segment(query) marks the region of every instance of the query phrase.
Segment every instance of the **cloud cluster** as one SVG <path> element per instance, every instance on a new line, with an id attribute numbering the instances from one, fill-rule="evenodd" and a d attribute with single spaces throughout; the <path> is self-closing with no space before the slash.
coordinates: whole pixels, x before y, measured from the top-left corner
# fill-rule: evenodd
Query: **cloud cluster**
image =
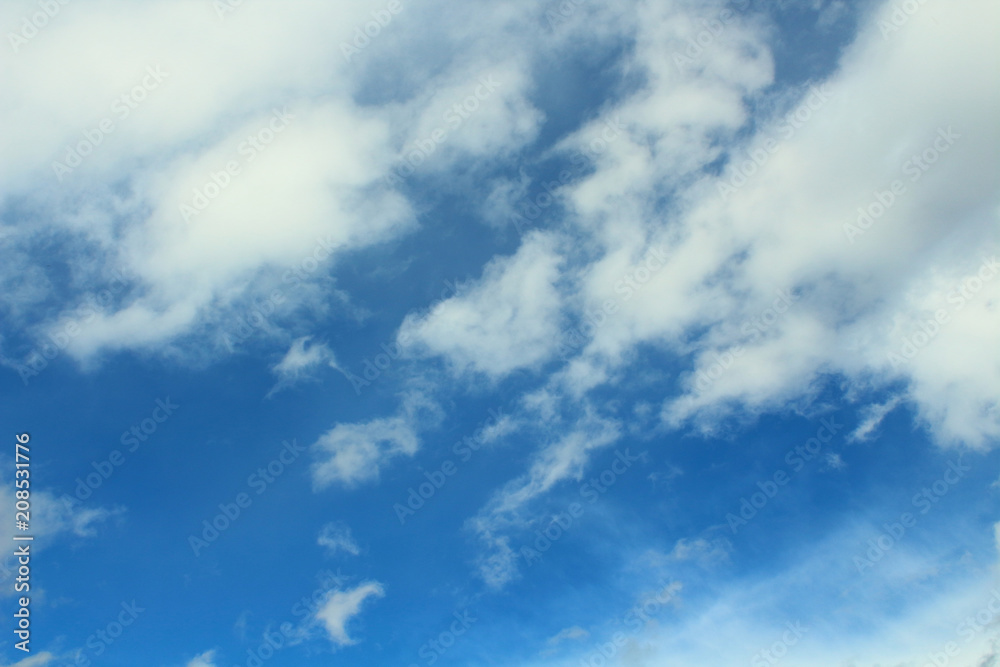
<path id="1" fill-rule="evenodd" d="M 597 392 L 649 382 L 644 355 L 665 355 L 681 372 L 655 388 L 654 429 L 713 431 L 725 417 L 802 407 L 834 379 L 853 402 L 890 389 L 870 406 L 851 439 L 868 441 L 895 407 L 906 404 L 940 443 L 986 449 L 1000 440 L 1000 242 L 1000 145 L 997 25 L 1000 7 L 988 0 L 924 3 L 900 20 L 898 3 L 874 3 L 858 14 L 859 31 L 823 80 L 777 81 L 773 26 L 745 3 L 664 1 L 562 3 L 555 21 L 539 3 L 434 0 L 408 7 L 365 49 L 345 59 L 341 48 L 369 18 L 369 2 L 245 3 L 221 20 L 210 4 L 152 1 L 66 11 L 0 65 L 0 87 L 20 91 L 17 103 L 0 107 L 0 153 L 0 266 L 5 354 L 16 358 L 59 330 L 112 267 L 125 269 L 129 283 L 66 339 L 66 351 L 81 362 L 126 349 L 183 357 L 223 354 L 221 342 L 258 334 L 280 348 L 272 394 L 337 362 L 335 350 L 295 326 L 355 298 L 335 289 L 344 260 L 418 232 L 430 189 L 477 200 L 483 218 L 495 224 L 536 186 L 521 160 L 529 150 L 580 168 L 549 189 L 545 217 L 487 261 L 476 280 L 429 308 L 416 308 L 395 322 L 415 374 L 440 386 L 403 395 L 397 412 L 336 423 L 312 445 L 314 488 L 356 487 L 377 481 L 384 467 L 417 455 L 424 430 L 442 418 L 434 393 L 515 379 L 527 384 L 516 423 L 532 422 L 525 467 L 499 486 L 466 524 L 483 546 L 478 563 L 483 580 L 498 589 L 518 576 L 514 538 L 532 527 L 548 496 L 585 475 L 595 454 L 617 442 L 631 426 Z M 620 58 L 621 86 L 565 132 L 547 125 L 547 64 L 611 45 Z M 745 620 L 748 609 L 769 612 L 800 582 L 823 571 L 813 553 L 798 577 L 762 581 L 750 591 L 726 591 L 678 633 L 678 643 L 704 644 L 704 628 L 725 628 L 735 663 L 767 629 Z M 352 645 L 349 622 L 385 588 L 373 580 L 328 596 L 314 618 L 338 647 Z M 35 507 L 52 533 L 88 534 L 115 511 L 96 508 L 71 511 L 39 492 Z M 931 624 L 931 606 L 962 609 L 973 597 L 964 587 L 894 625 L 880 660 Z M 695 537 L 676 541 L 664 561 L 710 566 L 725 560 L 727 546 Z M 361 551 L 346 525 L 328 524 L 317 541 L 332 553 Z M 626 664 L 677 656 L 670 638 L 655 637 L 650 653 L 626 653 Z M 16 1 L 0 6 L 0 20 L 12 26 L 35 5 Z M 835 3 L 811 3 L 828 25 L 846 10 Z M 573 627 L 553 644 L 586 636 Z M 11 508 L 11 488 L 1 487 L 0 502 Z M 705 654 L 691 649 L 690 664 L 705 664 Z M 189 664 L 212 665 L 211 650 Z"/>
<path id="2" fill-rule="evenodd" d="M 737 409 L 752 414 L 809 400 L 830 376 L 841 376 L 858 390 L 904 384 L 904 395 L 940 442 L 987 447 L 1000 436 L 1000 351 L 987 340 L 998 322 L 995 252 L 998 212 L 996 156 L 1000 133 L 992 119 L 1000 105 L 1000 93 L 978 62 L 997 48 L 981 22 L 998 11 L 989 3 L 967 0 L 914 15 L 887 38 L 879 26 L 893 19 L 894 5 L 886 4 L 864 18 L 859 32 L 828 79 L 765 94 L 774 79 L 768 32 L 748 14 L 728 18 L 723 32 L 690 63 L 676 65 L 671 55 L 684 52 L 702 20 L 714 20 L 721 6 L 709 5 L 697 10 L 681 3 L 639 3 L 632 66 L 645 74 L 642 86 L 607 109 L 626 130 L 595 159 L 592 173 L 560 189 L 576 251 L 522 265 L 517 259 L 536 252 L 542 236 L 526 237 L 517 255 L 485 273 L 477 286 L 403 325 L 419 336 L 424 350 L 444 356 L 455 368 L 480 370 L 495 378 L 553 359 L 556 347 L 547 344 L 558 309 L 564 322 L 614 307 L 575 358 L 549 380 L 567 394 L 613 383 L 645 347 L 664 348 L 689 367 L 678 392 L 663 396 L 662 422 L 673 429 L 692 424 L 707 429 Z M 563 141 L 565 151 L 583 150 L 600 134 L 597 120 Z M 665 248 L 663 265 L 654 272 L 644 266 L 649 248 Z M 531 312 L 531 326 L 513 325 L 519 311 Z M 748 127 L 750 100 L 762 111 Z"/>
<path id="3" fill-rule="evenodd" d="M 411 232 L 417 224 L 410 201 L 389 183 L 407 152 L 439 123 L 449 136 L 435 156 L 435 169 L 479 156 L 513 150 L 533 137 L 541 119 L 525 96 L 531 82 L 515 48 L 507 64 L 485 57 L 504 31 L 516 29 L 513 15 L 480 2 L 479 32 L 495 34 L 490 40 L 462 45 L 469 34 L 463 11 L 447 22 L 436 9 L 406 11 L 379 41 L 350 63 L 343 58 L 338 44 L 352 40 L 354 28 L 370 20 L 370 2 L 355 0 L 334 5 L 312 1 L 289 7 L 244 4 L 220 19 L 211 4 L 182 6 L 167 2 L 92 7 L 86 12 L 63 12 L 0 67 L 0 84 L 20 91 L 19 102 L 0 111 L 0 122 L 20 130 L 0 140 L 0 200 L 7 211 L 0 232 L 11 250 L 25 258 L 0 270 L 7 312 L 30 337 L 43 338 L 55 329 L 52 313 L 38 308 L 59 293 L 65 313 L 87 296 L 82 288 L 108 267 L 124 267 L 134 278 L 128 290 L 73 335 L 67 349 L 80 360 L 126 348 L 191 356 L 245 323 L 278 291 L 280 296 L 253 328 L 279 338 L 300 307 L 321 308 L 328 296 L 288 280 L 288 270 L 316 258 L 306 283 L 328 287 L 327 277 L 339 258 Z M 432 49 L 423 61 L 406 56 L 412 78 L 386 84 L 368 66 L 403 49 L 410 53 L 415 39 L 461 48 L 463 56 L 442 69 Z M 0 7 L 5 24 L 14 25 L 38 7 L 26 1 Z M 54 259 L 68 268 L 68 279 L 49 269 Z M 54 234 L 63 242 L 48 249 L 38 240 Z M 115 43 L 115 50 L 81 48 L 92 43 Z M 375 82 L 381 85 L 378 102 L 366 91 Z"/>

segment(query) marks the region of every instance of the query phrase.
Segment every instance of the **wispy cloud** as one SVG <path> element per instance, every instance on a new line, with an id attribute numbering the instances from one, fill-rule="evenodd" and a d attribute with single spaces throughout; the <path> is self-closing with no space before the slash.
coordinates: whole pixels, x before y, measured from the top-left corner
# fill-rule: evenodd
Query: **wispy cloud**
<path id="1" fill-rule="evenodd" d="M 554 646 L 568 640 L 573 641 L 580 641 L 589 637 L 590 633 L 586 630 L 578 626 L 573 626 L 562 630 L 558 633 L 546 641 L 547 644 Z"/>
<path id="2" fill-rule="evenodd" d="M 505 484 L 467 524 L 479 537 L 486 551 L 479 559 L 479 573 L 491 587 L 501 588 L 517 576 L 519 569 L 517 559 L 519 554 L 510 547 L 511 535 L 529 524 L 526 512 L 534 501 L 565 480 L 580 479 L 593 451 L 614 443 L 620 436 L 620 425 L 614 421 L 588 414 L 581 418 L 571 431 L 542 448 L 535 456 L 527 472 Z"/>
<path id="3" fill-rule="evenodd" d="M 326 549 L 329 555 L 335 555 L 340 551 L 356 556 L 360 554 L 360 548 L 355 541 L 353 537 L 349 526 L 341 522 L 332 522 L 323 526 L 317 540 L 318 544 Z"/>
<path id="4" fill-rule="evenodd" d="M 897 395 L 882 403 L 868 406 L 863 412 L 863 417 L 861 422 L 858 426 L 848 437 L 848 441 L 853 442 L 864 442 L 871 439 L 875 431 L 882 422 L 885 417 L 900 404 L 902 398 Z"/>

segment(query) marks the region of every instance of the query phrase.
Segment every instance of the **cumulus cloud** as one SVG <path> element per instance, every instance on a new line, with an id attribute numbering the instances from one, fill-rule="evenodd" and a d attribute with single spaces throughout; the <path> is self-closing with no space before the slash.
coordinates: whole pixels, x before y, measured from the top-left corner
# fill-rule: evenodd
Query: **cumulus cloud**
<path id="1" fill-rule="evenodd" d="M 84 13 L 63 12 L 43 30 L 48 49 L 30 41 L 16 50 L 16 62 L 0 67 L 0 84 L 19 91 L 19 103 L 2 111 L 0 121 L 20 131 L 0 141 L 0 202 L 21 201 L 22 216 L 6 217 L 0 234 L 24 261 L 11 260 L 0 272 L 8 312 L 31 339 L 57 333 L 60 314 L 37 308 L 55 293 L 66 293 L 70 313 L 87 299 L 82 286 L 109 268 L 126 268 L 134 277 L 125 292 L 102 306 L 72 336 L 66 347 L 80 361 L 127 348 L 204 357 L 206 347 L 231 347 L 251 333 L 280 339 L 302 309 L 322 310 L 330 295 L 330 274 L 342 256 L 410 233 L 417 225 L 410 201 L 393 186 L 402 159 L 441 124 L 449 136 L 435 153 L 435 168 L 485 155 L 509 154 L 534 138 L 542 118 L 527 97 L 532 84 L 523 15 L 478 2 L 474 22 L 463 12 L 441 11 L 440 3 L 410 9 L 392 25 L 396 40 L 385 36 L 360 56 L 346 60 L 339 46 L 370 18 L 371 2 L 354 0 L 333 5 L 312 0 L 292 7 L 242 5 L 220 19 L 212 5 L 177 5 L 163 0 L 126 7 L 96 6 Z M 403 64 L 406 76 L 386 86 L 377 63 L 385 56 Z M 8 2 L 0 10 L 0 17 L 13 26 L 35 5 Z M 38 248 L 39 237 L 57 233 L 64 242 L 54 257 Z M 438 66 L 436 49 L 423 48 L 423 41 L 459 52 L 447 68 Z M 69 283 L 48 268 L 54 261 L 68 269 Z M 79 47 L 114 39 L 114 51 Z M 492 55 L 501 42 L 509 59 L 499 64 Z M 373 101 L 366 91 L 377 79 L 381 98 Z M 14 351 L 28 355 L 33 340 Z M 70 63 L 57 54 L 78 53 Z"/>
<path id="2" fill-rule="evenodd" d="M 533 139 L 544 118 L 523 93 L 531 84 L 528 63 L 511 60 L 500 64 L 478 61 L 465 63 L 419 94 L 425 101 L 401 150 L 394 170 L 389 177 L 390 182 L 397 182 L 417 170 L 422 174 L 438 174 L 470 155 L 506 155 Z"/>
<path id="3" fill-rule="evenodd" d="M 633 64 L 648 74 L 646 85 L 605 111 L 626 129 L 595 159 L 594 172 L 561 190 L 572 221 L 583 238 L 601 248 L 595 260 L 568 257 L 578 313 L 593 312 L 612 302 L 616 311 L 591 333 L 579 356 L 558 373 L 567 392 L 613 382 L 644 345 L 666 349 L 692 365 L 677 393 L 664 397 L 662 419 L 671 428 L 693 425 L 708 429 L 736 410 L 751 414 L 807 402 L 830 376 L 846 377 L 856 389 L 905 385 L 902 395 L 939 441 L 987 447 L 1000 436 L 1000 353 L 986 339 L 1000 317 L 993 259 L 1000 208 L 995 186 L 1000 131 L 992 120 L 1000 104 L 1000 93 L 977 62 L 998 48 L 982 27 L 982 17 L 998 12 L 990 3 L 967 0 L 933 11 L 920 11 L 886 39 L 879 27 L 895 9 L 887 3 L 868 15 L 833 75 L 769 97 L 752 131 L 739 138 L 748 121 L 747 95 L 759 99 L 773 77 L 767 34 L 750 15 L 739 16 L 692 62 L 677 67 L 670 56 L 684 52 L 684 38 L 694 19 L 677 5 L 642 3 Z M 589 125 L 564 142 L 568 148 L 584 148 L 595 132 Z M 666 223 L 660 209 L 664 192 L 677 196 Z M 654 249 L 663 256 L 655 270 L 649 270 L 649 253 Z M 928 75 L 917 80 L 907 74 L 916 63 Z M 720 174 L 705 167 L 717 159 L 725 165 Z M 705 6 L 705 16 L 717 14 L 718 6 Z"/>
<path id="4" fill-rule="evenodd" d="M 53 294 L 68 293 L 74 306 L 88 301 L 82 286 L 112 266 L 129 270 L 129 287 L 94 312 L 67 347 L 80 360 L 123 349 L 174 351 L 261 335 L 294 342 L 274 369 L 280 388 L 336 361 L 330 348 L 284 330 L 302 306 L 323 308 L 344 257 L 412 234 L 419 226 L 408 178 L 439 178 L 457 165 L 477 178 L 483 163 L 508 159 L 540 137 L 545 115 L 532 103 L 538 64 L 609 39 L 621 48 L 630 84 L 546 152 L 546 157 L 586 157 L 586 169 L 557 187 L 545 228 L 520 237 L 518 247 L 487 263 L 479 279 L 441 303 L 403 317 L 396 340 L 417 360 L 442 360 L 452 375 L 500 381 L 520 372 L 537 373 L 569 348 L 571 358 L 523 400 L 542 419 L 559 416 L 561 399 L 585 406 L 589 392 L 632 380 L 635 361 L 648 349 L 667 354 L 685 369 L 657 399 L 663 427 L 712 429 L 733 412 L 753 415 L 810 401 L 832 376 L 861 396 L 891 387 L 893 398 L 875 400 L 852 438 L 870 440 L 889 411 L 905 402 L 940 442 L 986 448 L 1000 439 L 1000 281 L 996 270 L 1000 91 L 988 66 L 1000 56 L 995 30 L 1000 8 L 987 0 L 958 0 L 922 8 L 888 33 L 894 3 L 875 3 L 859 17 L 861 29 L 825 79 L 776 86 L 770 27 L 759 13 L 737 12 L 710 44 L 689 55 L 690 38 L 727 6 L 724 2 L 587 3 L 556 27 L 541 28 L 544 8 L 472 1 L 458 10 L 437 0 L 407 10 L 407 20 L 348 63 L 338 49 L 371 10 L 365 2 L 247 3 L 220 23 L 210 6 L 156 0 L 122 9 L 104 4 L 84 14 L 63 13 L 44 33 L 55 49 L 22 48 L 17 67 L 0 67 L 3 89 L 24 91 L 19 103 L 0 109 L 0 122 L 20 130 L 0 138 L 0 202 L 15 202 L 30 215 L 4 216 L 0 233 L 12 256 L 0 268 L 5 314 L 32 337 L 53 334 L 65 313 L 42 307 Z M 540 438 L 525 470 L 506 482 L 468 523 L 486 549 L 478 565 L 486 582 L 498 588 L 518 574 L 513 541 L 542 497 L 583 473 L 595 451 L 616 441 L 624 428 L 611 417 L 590 414 Z M 315 488 L 373 482 L 385 466 L 420 450 L 420 431 L 438 410 L 423 396 L 411 395 L 395 415 L 335 424 L 313 444 Z M 380 584 L 332 594 L 320 618 L 335 644 L 351 643 L 345 627 L 365 599 L 383 595 Z M 520 173 L 491 183 L 484 198 L 492 221 L 507 219 L 533 184 Z M 111 511 L 87 509 L 52 515 L 49 524 L 83 536 Z M 54 173 L 107 117 L 116 128 L 71 173 Z M 66 240 L 58 255 L 70 277 L 44 269 L 39 241 L 54 234 Z M 674 560 L 691 561 L 713 552 L 710 544 L 683 540 L 674 546 Z M 603 310 L 606 316 L 566 347 L 567 328 Z M 319 544 L 351 553 L 340 532 L 322 532 Z M 0 17 L 15 25 L 22 11 L 12 3 L 0 7 Z M 832 1 L 819 20 L 833 24 L 845 6 Z M 388 58 L 403 64 L 393 75 L 379 75 Z M 77 47 L 104 42 L 118 44 L 117 52 Z M 117 111 L 122 95 L 143 100 Z"/>
<path id="5" fill-rule="evenodd" d="M 326 631 L 331 641 L 338 646 L 345 646 L 355 644 L 355 640 L 348 635 L 347 626 L 353 618 L 360 614 L 362 606 L 367 599 L 372 598 L 377 599 L 385 596 L 384 587 L 379 582 L 365 582 L 352 589 L 331 591 L 328 595 L 315 614 L 315 619 Z"/>
<path id="6" fill-rule="evenodd" d="M 990 337 L 1000 324 L 1000 280 L 995 279 L 1000 200 L 997 194 L 1000 92 L 979 62 L 999 48 L 983 22 L 1000 10 L 984 0 L 965 0 L 912 15 L 900 29 L 883 34 L 895 6 L 886 2 L 861 15 L 858 34 L 827 78 L 775 87 L 770 31 L 759 14 L 739 11 L 696 57 L 686 56 L 690 38 L 723 9 L 723 3 L 637 3 L 635 23 L 608 23 L 635 38 L 628 65 L 642 75 L 642 82 L 554 147 L 553 155 L 587 155 L 591 170 L 555 189 L 564 212 L 553 230 L 526 234 L 515 255 L 493 259 L 477 282 L 425 312 L 408 315 L 398 334 L 414 356 L 442 358 L 457 376 L 473 371 L 496 381 L 526 369 L 534 371 L 566 349 L 567 325 L 607 314 L 572 346 L 570 357 L 531 399 L 586 401 L 587 392 L 622 382 L 639 354 L 650 348 L 665 351 L 688 368 L 662 397 L 660 419 L 666 428 L 714 431 L 725 417 L 807 406 L 833 377 L 857 396 L 892 388 L 894 398 L 873 408 L 854 437 L 867 439 L 897 402 L 912 404 L 920 420 L 940 443 L 988 447 L 1000 438 L 1000 351 Z M 565 445 L 573 454 L 560 463 L 553 445 L 544 444 L 525 475 L 508 483 L 470 523 L 488 545 L 480 566 L 487 580 L 500 586 L 517 572 L 507 529 L 523 504 L 586 465 L 588 448 Z M 511 213 L 511 199 L 530 191 L 523 176 L 489 186 L 494 221 Z M 617 130 L 612 140 L 605 134 L 610 121 Z"/>
<path id="7" fill-rule="evenodd" d="M 822 372 L 839 372 L 862 383 L 904 381 L 924 420 L 941 440 L 978 445 L 997 435 L 996 402 L 1000 385 L 991 347 L 983 344 L 982 334 L 996 319 L 995 282 L 983 284 L 981 300 L 970 300 L 961 308 L 948 300 L 967 277 L 977 274 L 997 225 L 996 194 L 987 182 L 997 166 L 979 142 L 993 145 L 1000 138 L 985 109 L 996 109 L 1000 98 L 969 78 L 956 80 L 941 73 L 930 81 L 902 83 L 911 55 L 930 59 L 929 45 L 945 49 L 953 66 L 970 71 L 987 38 L 975 24 L 986 7 L 973 1 L 949 5 L 950 27 L 939 31 L 929 14 L 915 16 L 902 32 L 885 41 L 872 24 L 863 31 L 826 87 L 829 97 L 794 135 L 782 143 L 762 167 L 726 199 L 709 189 L 692 208 L 691 222 L 719 219 L 744 260 L 730 253 L 734 280 L 709 291 L 731 306 L 717 317 L 708 344 L 721 352 L 743 344 L 746 352 L 722 378 L 702 391 L 691 381 L 688 395 L 667 404 L 671 414 L 690 415 L 731 400 L 749 406 L 769 405 L 809 390 Z M 735 294 L 762 295 L 780 287 L 801 294 L 803 299 L 768 329 L 738 326 L 763 311 L 760 296 L 744 298 L 742 309 L 734 301 Z M 901 351 L 905 339 L 922 338 L 921 326 L 940 309 L 951 321 L 918 356 L 904 364 L 893 364 L 889 355 Z M 890 201 L 887 188 L 896 180 L 907 188 L 863 235 L 851 237 L 861 206 L 879 212 L 869 202 Z M 906 129 L 892 125 L 887 104 L 912 118 Z M 912 156 L 933 155 L 938 163 L 923 171 Z M 723 176 L 724 183 L 747 163 L 741 154 Z M 746 148 L 755 152 L 776 129 L 768 129 Z M 962 241 L 942 242 L 957 227 L 963 229 Z M 696 371 L 708 371 L 714 361 L 701 356 Z M 926 98 L 927 89 L 939 90 L 941 104 Z M 837 128 L 858 127 L 857 134 L 844 138 Z M 891 81 L 897 96 L 881 96 Z M 888 5 L 872 19 L 881 20 L 892 10 Z"/>
<path id="8" fill-rule="evenodd" d="M 45 36 L 58 44 L 56 49 L 25 49 L 16 68 L 3 68 L 5 83 L 24 89 L 21 105 L 4 120 L 22 128 L 22 138 L 6 146 L 0 171 L 23 175 L 5 180 L 8 197 L 34 181 L 58 211 L 84 190 L 90 193 L 91 209 L 83 219 L 54 218 L 75 247 L 90 247 L 89 256 L 130 267 L 137 276 L 126 299 L 101 313 L 72 339 L 69 349 L 82 358 L 107 348 L 160 346 L 228 316 L 245 318 L 254 301 L 274 291 L 267 271 L 278 273 L 313 256 L 316 243 L 322 243 L 321 259 L 391 237 L 411 224 L 406 201 L 377 184 L 391 159 L 386 121 L 365 113 L 343 94 L 321 101 L 312 97 L 323 62 L 334 64 L 334 78 L 345 79 L 342 59 L 332 57 L 340 40 L 327 32 L 338 25 L 345 38 L 367 7 L 363 2 L 345 3 L 333 9 L 314 2 L 292 9 L 246 7 L 224 22 L 204 7 L 171 5 L 163 2 L 134 7 L 123 15 L 108 7 L 74 15 L 65 12 Z M 115 129 L 70 174 L 53 174 L 53 162 L 74 162 L 67 156 L 107 117 Z M 72 45 L 117 34 L 115 55 Z M 319 46 L 300 50 L 297 40 L 274 39 L 276 26 Z M 106 183 L 126 178 L 132 194 L 126 199 L 111 192 Z M 186 25 L 186 47 L 179 50 L 170 25 Z M 81 52 L 67 70 L 55 55 L 65 49 Z M 15 233 L 41 232 L 23 221 Z M 103 77 L 83 76 L 98 70 Z"/>

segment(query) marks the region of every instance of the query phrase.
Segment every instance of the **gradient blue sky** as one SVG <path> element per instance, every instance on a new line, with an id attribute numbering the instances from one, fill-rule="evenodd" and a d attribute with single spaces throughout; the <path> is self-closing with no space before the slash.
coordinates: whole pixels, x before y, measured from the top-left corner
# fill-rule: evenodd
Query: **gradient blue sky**
<path id="1" fill-rule="evenodd" d="M 8 434 L 1 503 L 8 543 L 14 531 L 14 433 L 31 433 L 33 530 L 31 655 L 14 648 L 13 545 L 0 561 L 5 621 L 0 660 L 5 667 L 315 665 L 899 667 L 1000 665 L 1000 300 L 998 158 L 1000 151 L 999 6 L 986 0 L 655 2 L 364 2 L 169 1 L 77 3 L 41 0 L 0 6 L 7 44 L 0 51 L 0 253 L 0 417 Z"/>

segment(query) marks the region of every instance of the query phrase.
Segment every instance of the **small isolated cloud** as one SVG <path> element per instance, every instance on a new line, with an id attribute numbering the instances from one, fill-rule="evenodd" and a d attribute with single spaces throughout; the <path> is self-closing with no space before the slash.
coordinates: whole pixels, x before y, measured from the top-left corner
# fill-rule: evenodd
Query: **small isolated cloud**
<path id="1" fill-rule="evenodd" d="M 366 582 L 353 589 L 344 591 L 339 590 L 331 592 L 316 613 L 315 618 L 326 630 L 332 642 L 339 646 L 351 645 L 357 643 L 347 633 L 347 625 L 353 617 L 358 615 L 365 600 L 371 597 L 378 598 L 384 597 L 384 588 L 380 582 Z"/>
<path id="2" fill-rule="evenodd" d="M 683 470 L 675 465 L 669 464 L 668 469 L 664 471 L 655 471 L 646 477 L 656 486 L 662 484 L 668 483 L 675 478 L 684 474 Z"/>
<path id="3" fill-rule="evenodd" d="M 125 509 L 120 507 L 108 509 L 102 507 L 82 510 L 78 512 L 67 512 L 63 514 L 65 524 L 60 524 L 60 528 L 70 528 L 75 535 L 81 537 L 94 537 L 97 533 L 94 524 L 101 523 L 109 519 L 121 516 L 125 513 Z"/>
<path id="4" fill-rule="evenodd" d="M 439 407 L 418 392 L 405 397 L 400 414 L 387 418 L 380 418 L 361 423 L 339 424 L 321 436 L 312 447 L 318 458 L 312 469 L 314 487 L 318 490 L 335 483 L 352 486 L 378 478 L 381 466 L 398 456 L 412 456 L 418 451 L 420 443 L 417 433 L 420 420 L 424 418 L 438 419 L 441 415 Z"/>
<path id="5" fill-rule="evenodd" d="M 703 567 L 709 567 L 727 561 L 729 557 L 730 545 L 726 540 L 719 540 L 709 541 L 703 538 L 698 538 L 691 540 L 682 537 L 676 543 L 668 558 L 677 561 L 689 561 Z"/>
<path id="6" fill-rule="evenodd" d="M 316 488 L 324 488 L 334 483 L 350 486 L 378 478 L 380 468 L 387 460 L 403 455 L 414 455 L 419 448 L 419 438 L 405 418 L 393 417 L 374 420 L 359 424 L 339 424 L 320 438 L 313 448 L 328 457 L 313 467 L 313 478 Z"/>
<path id="7" fill-rule="evenodd" d="M 55 656 L 48 652 L 43 652 L 36 655 L 28 657 L 15 663 L 5 664 L 5 667 L 44 667 L 53 663 Z"/>
<path id="8" fill-rule="evenodd" d="M 82 503 L 74 497 L 66 496 L 58 498 L 47 491 L 32 491 L 32 514 L 36 515 L 35 537 L 49 537 L 61 533 L 71 533 L 78 537 L 91 537 L 96 535 L 96 525 L 124 513 L 124 508 L 81 507 Z M 13 483 L 0 485 L 0 499 L 5 509 L 0 510 L 0 517 L 7 519 L 5 525 L 13 527 L 14 521 L 15 489 Z M 11 535 L 15 532 L 11 527 Z"/>
<path id="9" fill-rule="evenodd" d="M 871 440 L 874 432 L 889 413 L 898 406 L 901 401 L 901 396 L 894 396 L 884 403 L 871 405 L 863 410 L 863 417 L 861 422 L 857 428 L 848 436 L 848 442 L 863 442 Z"/>
<path id="10" fill-rule="evenodd" d="M 281 361 L 271 368 L 272 372 L 279 378 L 277 384 L 267 393 L 269 397 L 305 378 L 309 378 L 317 367 L 327 365 L 335 369 L 339 368 L 334 354 L 325 343 L 314 343 L 310 345 L 311 336 L 305 336 L 295 340 Z"/>
<path id="11" fill-rule="evenodd" d="M 243 641 L 245 641 L 247 637 L 247 629 L 249 617 L 251 612 L 248 610 L 244 610 L 239 616 L 234 624 L 234 630 L 237 636 Z"/>
<path id="12" fill-rule="evenodd" d="M 58 498 L 48 491 L 32 489 L 31 501 L 32 527 L 35 540 L 33 550 L 47 548 L 53 542 L 69 534 L 79 538 L 94 537 L 97 533 L 98 525 L 108 520 L 117 518 L 125 513 L 125 508 L 81 507 L 81 502 L 74 497 L 65 496 Z M 0 537 L 6 536 L 9 541 L 17 532 L 15 528 L 15 490 L 13 482 L 0 485 L 0 522 L 9 528 L 0 531 Z M 12 585 L 4 585 L 17 574 L 17 561 L 12 550 L 5 555 L 0 555 L 0 598 L 16 594 Z M 29 665 L 37 663 L 23 662 L 16 665 Z"/>
<path id="13" fill-rule="evenodd" d="M 360 549 L 353 538 L 349 526 L 341 522 L 332 522 L 323 526 L 317 541 L 319 545 L 325 547 L 330 555 L 335 555 L 339 550 L 356 556 L 360 554 Z"/>
<path id="14" fill-rule="evenodd" d="M 186 667 L 215 667 L 215 650 L 210 650 L 195 657 L 188 663 Z"/>
<path id="15" fill-rule="evenodd" d="M 824 470 L 843 470 L 847 467 L 847 463 L 843 459 L 839 453 L 828 453 L 824 460 Z"/>
<path id="16" fill-rule="evenodd" d="M 583 640 L 590 636 L 590 633 L 586 630 L 578 626 L 574 626 L 564 629 L 554 636 L 548 639 L 546 643 L 551 646 L 558 645 L 564 641 Z"/>

